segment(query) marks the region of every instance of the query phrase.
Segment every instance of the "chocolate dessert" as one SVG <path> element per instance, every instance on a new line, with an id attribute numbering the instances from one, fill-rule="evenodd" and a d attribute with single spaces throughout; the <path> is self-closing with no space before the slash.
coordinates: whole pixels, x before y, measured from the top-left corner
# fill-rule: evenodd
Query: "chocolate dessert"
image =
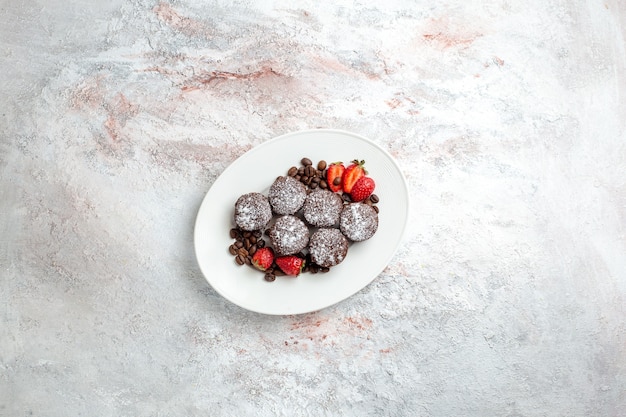
<path id="1" fill-rule="evenodd" d="M 372 237 L 375 233 L 378 227 L 378 215 L 374 208 L 369 205 L 362 203 L 352 203 L 345 206 L 342 211 L 340 217 L 340 231 L 350 240 L 356 242 L 364 241 Z"/>
<path id="2" fill-rule="evenodd" d="M 309 252 L 312 262 L 323 267 L 332 267 L 342 262 L 347 255 L 348 247 L 348 242 L 346 238 L 339 229 L 331 228 L 323 228 L 316 231 L 311 237 L 309 243 Z"/>
<path id="3" fill-rule="evenodd" d="M 291 215 L 285 215 L 277 219 L 273 225 L 269 228 L 268 233 L 272 245 L 277 255 L 279 256 L 295 254 L 307 247 L 309 240 L 309 230 L 303 221 L 296 217 Z"/>
<path id="4" fill-rule="evenodd" d="M 341 198 L 338 194 L 328 190 L 319 189 L 310 193 L 306 198 L 303 207 L 303 214 L 306 221 L 313 226 L 318 227 L 331 227 L 338 223 L 340 214 L 343 207 L 343 203 Z"/>
<path id="5" fill-rule="evenodd" d="M 267 198 L 262 193 L 252 192 L 239 197 L 235 204 L 235 210 L 234 219 L 236 224 L 241 230 L 248 231 L 260 230 L 266 227 L 272 217 L 272 213 L 270 205 Z"/>
<path id="6" fill-rule="evenodd" d="M 305 186 L 299 181 L 289 176 L 279 176 L 271 186 L 269 191 L 268 198 L 270 204 L 274 212 L 281 215 L 290 215 L 296 213 L 302 206 L 307 195 Z"/>

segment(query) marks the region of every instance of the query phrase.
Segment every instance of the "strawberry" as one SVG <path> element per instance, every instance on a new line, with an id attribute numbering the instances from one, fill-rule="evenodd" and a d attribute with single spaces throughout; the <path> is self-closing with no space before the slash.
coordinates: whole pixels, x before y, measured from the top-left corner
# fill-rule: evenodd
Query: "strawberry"
<path id="1" fill-rule="evenodd" d="M 342 162 L 336 162 L 330 164 L 327 170 L 326 175 L 326 181 L 330 190 L 334 192 L 338 192 L 342 191 L 342 178 L 345 168 Z"/>
<path id="2" fill-rule="evenodd" d="M 357 180 L 351 190 L 350 194 L 352 201 L 357 202 L 362 201 L 369 197 L 373 192 L 375 188 L 375 182 L 371 177 L 363 176 Z"/>
<path id="3" fill-rule="evenodd" d="M 364 160 L 359 161 L 354 159 L 352 162 L 345 170 L 342 177 L 342 187 L 344 192 L 350 193 L 352 189 L 357 180 L 367 174 L 367 172 L 364 168 Z"/>
<path id="4" fill-rule="evenodd" d="M 257 250 L 254 254 L 251 260 L 253 266 L 262 271 L 266 271 L 269 267 L 270 268 L 274 261 L 274 253 L 271 247 L 264 247 Z"/>
<path id="5" fill-rule="evenodd" d="M 275 258 L 276 265 L 287 275 L 298 276 L 301 272 L 305 264 L 305 260 L 297 256 L 293 255 L 287 255 Z"/>

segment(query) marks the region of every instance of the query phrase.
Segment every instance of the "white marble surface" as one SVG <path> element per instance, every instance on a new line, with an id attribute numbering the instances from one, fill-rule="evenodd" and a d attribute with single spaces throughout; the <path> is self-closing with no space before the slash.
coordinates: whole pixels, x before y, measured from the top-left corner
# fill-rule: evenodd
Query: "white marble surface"
<path id="1" fill-rule="evenodd" d="M 362 1 L 358 2 L 148 1 L 15 1 L 0 1 L 0 416 L 338 416 L 626 416 L 626 4 L 618 1 Z M 195 214 L 205 193 L 227 165 L 250 148 L 282 133 L 314 127 L 343 128 L 371 138 L 394 155 L 407 177 L 413 205 L 408 235 L 394 259 L 375 281 L 353 297 L 330 308 L 303 316 L 273 317 L 248 312 L 224 300 L 204 281 L 194 258 L 192 232 Z"/>

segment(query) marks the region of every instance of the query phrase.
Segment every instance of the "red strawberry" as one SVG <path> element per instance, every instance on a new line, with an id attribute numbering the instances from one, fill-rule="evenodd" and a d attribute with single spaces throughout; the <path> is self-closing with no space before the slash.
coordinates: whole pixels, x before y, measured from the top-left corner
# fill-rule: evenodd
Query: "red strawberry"
<path id="1" fill-rule="evenodd" d="M 294 255 L 288 255 L 286 256 L 280 256 L 275 259 L 276 265 L 287 275 L 298 276 L 301 272 L 305 264 L 305 260 L 301 258 Z"/>
<path id="2" fill-rule="evenodd" d="M 352 201 L 357 202 L 364 200 L 370 196 L 373 192 L 375 188 L 375 183 L 373 179 L 367 176 L 363 176 L 357 180 L 351 190 L 350 194 Z"/>
<path id="3" fill-rule="evenodd" d="M 330 164 L 327 170 L 326 175 L 326 179 L 329 189 L 334 192 L 342 191 L 342 178 L 345 168 L 342 162 L 336 162 Z"/>
<path id="4" fill-rule="evenodd" d="M 347 166 L 345 170 L 342 177 L 342 187 L 344 192 L 350 193 L 354 185 L 358 179 L 366 175 L 367 171 L 364 169 L 364 165 L 365 161 L 353 160 L 351 165 Z"/>
<path id="5" fill-rule="evenodd" d="M 254 254 L 252 258 L 252 265 L 258 269 L 264 271 L 271 267 L 271 266 L 274 261 L 274 254 L 273 250 L 269 247 L 264 247 L 257 250 Z"/>

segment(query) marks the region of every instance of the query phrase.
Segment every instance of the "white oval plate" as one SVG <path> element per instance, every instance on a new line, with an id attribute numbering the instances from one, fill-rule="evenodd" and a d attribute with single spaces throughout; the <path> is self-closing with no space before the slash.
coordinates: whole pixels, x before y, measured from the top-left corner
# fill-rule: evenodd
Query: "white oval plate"
<path id="1" fill-rule="evenodd" d="M 407 222 L 409 210 L 408 190 L 403 174 L 393 159 L 385 150 L 366 138 L 345 131 L 322 129 L 291 133 L 270 140 L 248 151 L 224 170 L 205 196 L 198 212 L 194 233 L 195 250 L 200 269 L 208 282 L 220 295 L 240 307 L 259 313 L 274 315 L 293 315 L 319 310 L 346 299 L 366 286 L 383 271 L 401 243 Z M 265 282 L 263 273 L 248 266 L 238 266 L 227 249 L 234 241 L 228 234 L 233 225 L 234 205 L 240 195 L 254 191 L 266 194 L 276 177 L 285 174 L 290 166 L 299 166 L 302 157 L 307 157 L 316 163 L 322 159 L 328 162 L 342 161 L 346 164 L 355 159 L 365 160 L 365 167 L 376 183 L 375 193 L 380 197 L 379 227 L 375 235 L 367 241 L 352 244 L 344 261 L 326 273 L 304 273 L 297 277 L 279 277 L 273 282 Z"/>

